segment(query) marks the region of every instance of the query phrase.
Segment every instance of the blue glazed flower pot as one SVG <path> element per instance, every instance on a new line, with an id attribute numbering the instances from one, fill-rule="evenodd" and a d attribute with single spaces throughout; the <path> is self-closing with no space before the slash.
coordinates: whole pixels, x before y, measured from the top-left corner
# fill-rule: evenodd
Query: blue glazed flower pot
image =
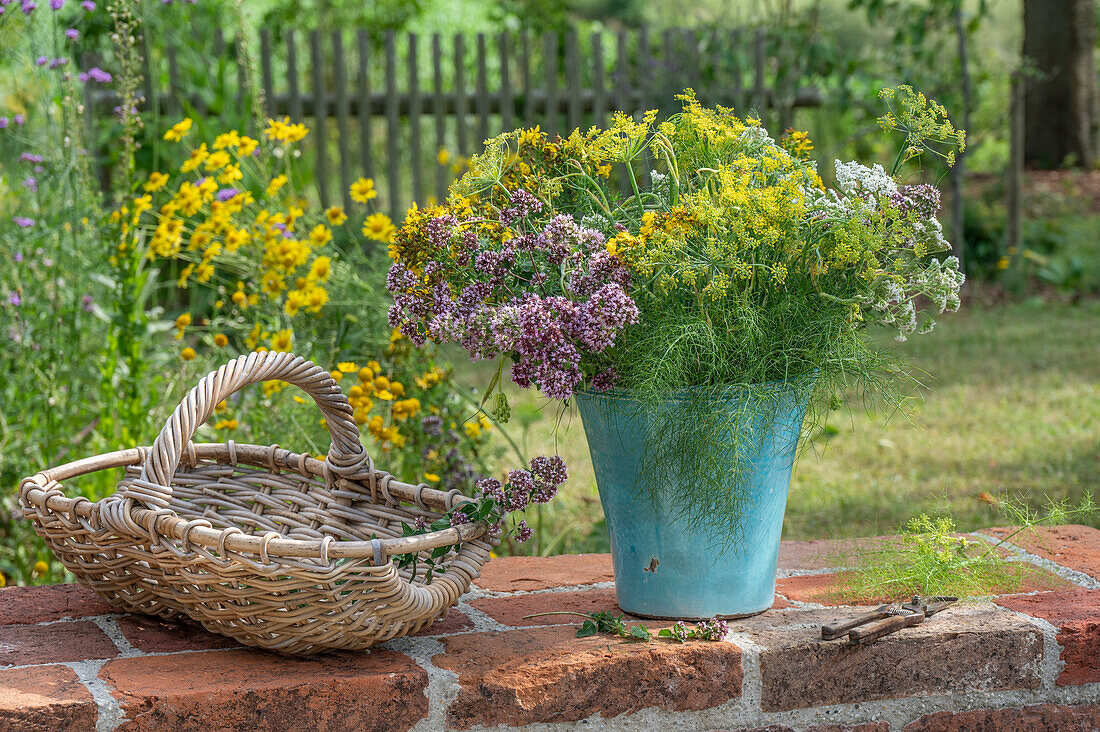
<path id="1" fill-rule="evenodd" d="M 716 407 L 735 409 L 753 425 L 748 431 L 749 445 L 742 444 L 737 452 L 747 476 L 741 507 L 741 538 L 723 547 L 715 537 L 719 530 L 689 526 L 686 520 L 652 501 L 641 488 L 639 475 L 647 425 L 647 411 L 625 392 L 578 392 L 576 398 L 584 426 L 610 537 L 618 603 L 623 611 L 639 616 L 690 620 L 753 615 L 769 609 L 773 604 L 778 551 L 791 473 L 810 389 L 781 384 L 768 386 L 768 399 L 744 389 L 722 397 Z M 746 441 L 746 430 L 737 434 L 731 429 L 717 439 Z"/>

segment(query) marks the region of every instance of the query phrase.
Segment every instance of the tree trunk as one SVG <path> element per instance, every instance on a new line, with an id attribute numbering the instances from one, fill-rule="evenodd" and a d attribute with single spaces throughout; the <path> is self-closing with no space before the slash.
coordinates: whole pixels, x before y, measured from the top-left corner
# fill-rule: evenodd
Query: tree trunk
<path id="1" fill-rule="evenodd" d="M 1096 90 L 1094 61 L 1095 19 L 1094 0 L 1024 0 L 1024 62 L 1033 72 L 1026 89 L 1025 118 L 1025 161 L 1030 167 L 1051 168 L 1067 164 L 1090 167 L 1096 156 L 1094 107 Z"/>

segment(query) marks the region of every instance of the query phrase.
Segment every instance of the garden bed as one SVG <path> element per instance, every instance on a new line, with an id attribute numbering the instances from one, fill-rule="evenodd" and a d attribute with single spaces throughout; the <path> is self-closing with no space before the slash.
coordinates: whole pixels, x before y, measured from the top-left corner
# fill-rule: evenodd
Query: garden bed
<path id="1" fill-rule="evenodd" d="M 844 613 L 829 605 L 826 592 L 838 547 L 831 540 L 783 543 L 775 609 L 763 615 L 731 623 L 729 642 L 625 644 L 608 637 L 574 638 L 576 625 L 563 615 L 525 618 L 535 612 L 616 610 L 609 555 L 496 559 L 451 615 L 418 636 L 390 642 L 369 653 L 340 653 L 304 660 L 241 648 L 196 626 L 114 613 L 83 587 L 70 585 L 0 589 L 0 730 L 120 730 L 286 728 L 337 730 L 435 730 L 555 723 L 565 730 L 582 721 L 609 728 L 887 730 L 1013 729 L 1090 730 L 1100 726 L 1100 531 L 1082 526 L 1041 529 L 1041 540 L 1021 540 L 1017 555 L 1043 570 L 1047 581 L 989 601 L 958 605 L 920 625 L 863 647 L 818 641 L 819 625 Z"/>

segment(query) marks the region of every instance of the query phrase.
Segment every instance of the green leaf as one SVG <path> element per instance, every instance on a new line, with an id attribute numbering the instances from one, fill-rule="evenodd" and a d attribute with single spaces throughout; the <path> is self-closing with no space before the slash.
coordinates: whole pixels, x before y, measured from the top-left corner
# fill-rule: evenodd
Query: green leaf
<path id="1" fill-rule="evenodd" d="M 597 634 L 598 630 L 596 623 L 590 620 L 583 623 L 577 631 L 576 637 L 583 638 L 593 636 Z"/>
<path id="2" fill-rule="evenodd" d="M 629 632 L 630 636 L 636 639 L 649 641 L 651 635 L 650 631 L 642 625 L 636 625 L 631 628 Z"/>

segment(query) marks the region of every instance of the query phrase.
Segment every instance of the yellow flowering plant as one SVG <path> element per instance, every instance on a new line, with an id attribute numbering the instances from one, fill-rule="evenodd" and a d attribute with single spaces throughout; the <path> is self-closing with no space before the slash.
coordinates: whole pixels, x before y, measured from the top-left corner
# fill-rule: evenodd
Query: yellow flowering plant
<path id="1" fill-rule="evenodd" d="M 368 208 L 378 195 L 372 179 L 358 179 L 348 192 L 354 202 L 369 206 L 361 216 L 338 205 L 316 212 L 296 187 L 294 146 L 310 133 L 305 125 L 272 119 L 257 139 L 233 130 L 199 141 L 192 121 L 186 118 L 166 131 L 163 138 L 184 148 L 177 169 L 152 172 L 133 197 L 110 216 L 123 237 L 114 256 L 136 258 L 159 270 L 188 307 L 173 319 L 171 333 L 181 359 L 194 374 L 250 350 L 292 351 L 329 366 L 347 395 L 369 450 L 387 456 L 386 467 L 401 479 L 471 492 L 476 479 L 485 474 L 492 423 L 454 389 L 449 367 L 430 349 L 411 348 L 399 330 L 386 326 L 376 260 L 364 254 L 361 235 L 388 244 L 395 230 L 388 216 Z M 266 382 L 260 390 L 245 392 L 219 405 L 210 429 L 220 438 L 248 439 L 259 443 L 287 441 L 289 432 L 298 434 L 315 454 L 323 452 L 327 436 L 313 404 L 282 382 Z M 351 221 L 363 221 L 359 232 Z"/>

